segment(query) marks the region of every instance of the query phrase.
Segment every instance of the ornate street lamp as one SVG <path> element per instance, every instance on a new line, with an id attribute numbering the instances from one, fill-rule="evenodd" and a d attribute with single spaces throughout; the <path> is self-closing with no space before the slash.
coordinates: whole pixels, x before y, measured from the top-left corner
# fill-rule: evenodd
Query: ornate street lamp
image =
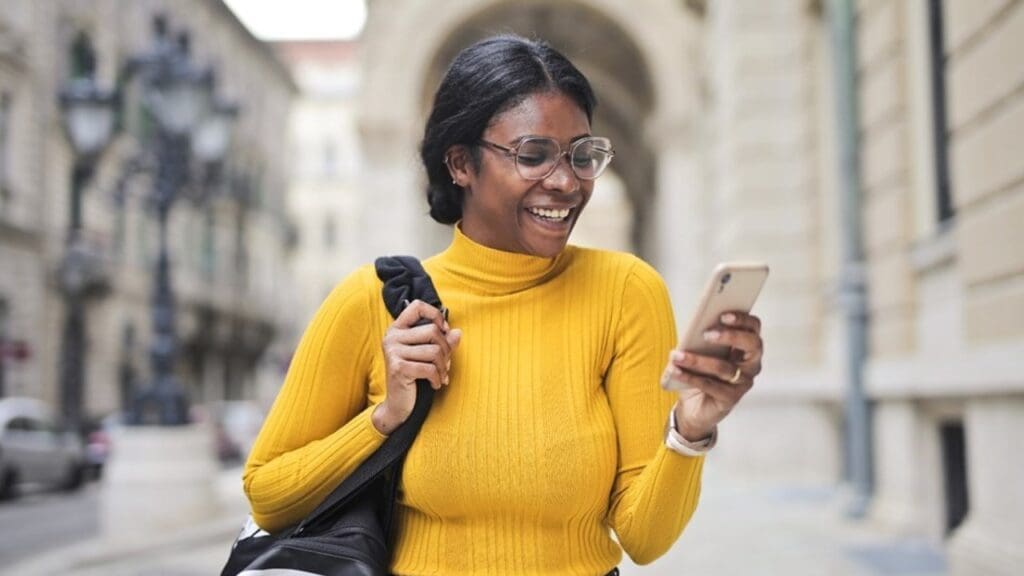
<path id="1" fill-rule="evenodd" d="M 60 395 L 62 413 L 68 426 L 75 430 L 80 429 L 85 381 L 85 318 L 87 297 L 103 291 L 107 285 L 102 256 L 83 236 L 82 195 L 94 172 L 97 161 L 111 140 L 114 131 L 116 98 L 113 92 L 99 88 L 95 81 L 95 55 L 87 36 L 79 34 L 72 47 L 72 60 L 75 75 L 59 94 L 65 131 L 75 155 L 70 191 L 69 225 L 65 255 L 59 271 L 59 281 L 65 303 L 65 317 L 63 333 Z"/>
<path id="2" fill-rule="evenodd" d="M 198 127 L 192 136 L 192 151 L 195 158 L 205 165 L 211 166 L 220 164 L 226 155 L 230 142 L 231 135 L 234 124 L 239 112 L 239 106 L 235 103 L 223 101 L 217 101 L 213 106 L 210 113 Z"/>
<path id="3" fill-rule="evenodd" d="M 156 169 L 152 202 L 158 221 L 159 247 L 153 296 L 153 337 L 151 345 L 152 383 L 139 394 L 129 413 L 128 421 L 133 424 L 185 425 L 189 423 L 188 402 L 185 391 L 174 373 L 178 349 L 174 323 L 175 305 L 172 289 L 168 248 L 168 218 L 172 207 L 190 178 L 190 158 L 193 154 L 204 163 L 220 162 L 227 150 L 232 119 L 238 110 L 219 110 L 214 104 L 214 81 L 210 69 L 197 67 L 191 62 L 188 37 L 184 34 L 173 40 L 169 37 L 165 18 L 159 17 L 154 20 L 155 42 L 151 52 L 132 60 L 129 69 L 141 79 L 143 106 L 155 121 L 156 133 L 154 138 Z"/>

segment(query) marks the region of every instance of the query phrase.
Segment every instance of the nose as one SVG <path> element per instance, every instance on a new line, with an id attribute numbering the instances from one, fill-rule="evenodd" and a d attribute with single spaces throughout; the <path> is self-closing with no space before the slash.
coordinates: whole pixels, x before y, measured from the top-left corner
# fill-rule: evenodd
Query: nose
<path id="1" fill-rule="evenodd" d="M 553 171 L 543 181 L 545 189 L 567 193 L 575 192 L 580 188 L 581 182 L 572 169 L 567 153 L 564 153 L 559 156 Z"/>

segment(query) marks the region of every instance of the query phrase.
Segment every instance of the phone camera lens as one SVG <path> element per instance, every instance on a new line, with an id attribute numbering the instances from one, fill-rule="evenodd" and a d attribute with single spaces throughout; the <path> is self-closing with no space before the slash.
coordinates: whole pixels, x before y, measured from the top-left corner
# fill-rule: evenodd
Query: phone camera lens
<path id="1" fill-rule="evenodd" d="M 723 285 L 728 283 L 731 279 L 731 273 L 727 273 L 723 275 L 721 282 Z"/>

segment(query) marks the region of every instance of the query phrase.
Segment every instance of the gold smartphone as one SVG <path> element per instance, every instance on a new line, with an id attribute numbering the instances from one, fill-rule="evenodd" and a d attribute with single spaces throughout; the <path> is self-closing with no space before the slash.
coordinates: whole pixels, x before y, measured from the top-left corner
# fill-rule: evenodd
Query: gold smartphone
<path id="1" fill-rule="evenodd" d="M 767 264 L 752 262 L 724 262 L 716 267 L 706 286 L 700 301 L 681 340 L 678 348 L 685 351 L 724 358 L 729 356 L 730 346 L 706 341 L 703 336 L 706 331 L 720 323 L 720 319 L 723 314 L 731 311 L 750 312 L 768 276 L 769 270 Z"/>
<path id="2" fill-rule="evenodd" d="M 697 354 L 727 359 L 732 348 L 727 344 L 720 344 L 706 340 L 703 334 L 721 322 L 722 315 L 728 312 L 737 312 L 750 313 L 768 277 L 768 265 L 760 262 L 723 262 L 717 265 L 697 305 L 697 309 L 679 342 L 678 350 Z M 667 371 L 662 377 L 662 387 L 666 389 L 683 389 L 688 386 L 672 379 L 671 374 Z"/>
<path id="3" fill-rule="evenodd" d="M 750 312 L 767 278 L 769 270 L 767 264 L 748 262 L 724 262 L 716 267 L 704 290 L 701 299 L 679 344 L 677 349 L 704 355 L 727 358 L 731 350 L 730 346 L 706 341 L 703 335 L 706 331 L 719 324 L 721 316 L 727 312 Z M 672 379 L 670 371 L 666 370 L 661 379 L 661 387 L 667 390 L 683 390 L 691 387 Z"/>

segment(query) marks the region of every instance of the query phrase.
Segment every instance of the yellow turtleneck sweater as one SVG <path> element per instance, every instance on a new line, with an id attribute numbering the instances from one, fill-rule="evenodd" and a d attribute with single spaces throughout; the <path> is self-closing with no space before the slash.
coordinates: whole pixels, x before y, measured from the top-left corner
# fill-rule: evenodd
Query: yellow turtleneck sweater
<path id="1" fill-rule="evenodd" d="M 433 407 L 405 462 L 400 489 L 393 573 L 401 575 L 603 575 L 620 561 L 623 548 L 637 564 L 650 563 L 671 547 L 697 506 L 703 460 L 668 451 L 663 439 L 674 394 L 661 391 L 658 381 L 676 337 L 673 316 L 664 283 L 651 267 L 633 256 L 569 246 L 553 260 L 498 251 L 474 243 L 457 229 L 449 249 L 423 263 L 450 313 L 449 325 L 463 329 L 463 338 L 452 359 L 450 385 L 436 393 Z M 384 438 L 371 423 L 372 408 L 384 398 L 386 387 L 381 340 L 392 320 L 384 306 L 373 267 L 359 268 L 331 292 L 302 338 L 283 386 L 247 462 L 244 481 L 256 523 L 273 532 L 297 522 L 381 444 Z"/>

